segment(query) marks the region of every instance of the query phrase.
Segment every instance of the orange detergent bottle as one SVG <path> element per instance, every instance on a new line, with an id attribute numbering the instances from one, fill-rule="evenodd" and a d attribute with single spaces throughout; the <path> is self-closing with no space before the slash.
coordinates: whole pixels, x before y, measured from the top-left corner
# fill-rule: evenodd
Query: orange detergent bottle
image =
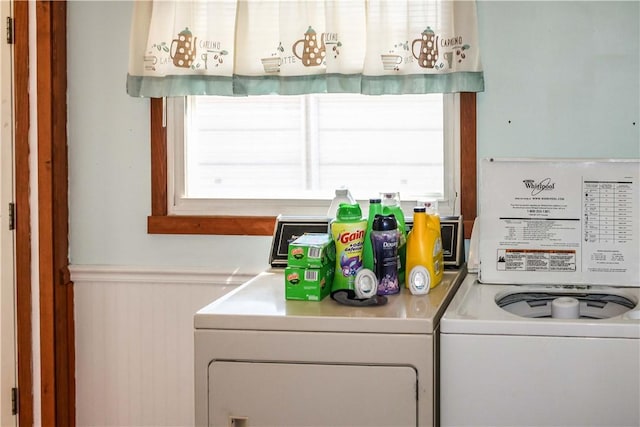
<path id="1" fill-rule="evenodd" d="M 439 216 L 434 213 L 427 214 L 424 206 L 414 207 L 413 226 L 407 237 L 405 286 L 414 294 L 423 294 L 427 293 L 441 282 L 444 271 L 444 265 Z"/>

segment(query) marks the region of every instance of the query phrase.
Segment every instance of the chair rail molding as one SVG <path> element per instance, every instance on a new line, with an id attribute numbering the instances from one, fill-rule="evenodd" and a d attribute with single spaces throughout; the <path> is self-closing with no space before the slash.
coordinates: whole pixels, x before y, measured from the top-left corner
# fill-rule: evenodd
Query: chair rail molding
<path id="1" fill-rule="evenodd" d="M 237 269 L 230 271 L 215 270 L 200 268 L 177 268 L 134 266 L 77 265 L 69 265 L 72 281 L 78 285 L 89 282 L 149 283 L 170 283 L 203 284 L 239 286 L 252 278 L 260 272 L 241 271 Z"/>

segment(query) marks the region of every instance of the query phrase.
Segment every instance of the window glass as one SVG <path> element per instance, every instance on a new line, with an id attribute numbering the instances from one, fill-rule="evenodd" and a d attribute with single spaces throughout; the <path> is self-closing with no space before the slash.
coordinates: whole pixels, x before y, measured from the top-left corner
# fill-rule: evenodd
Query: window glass
<path id="1" fill-rule="evenodd" d="M 346 186 L 357 200 L 366 201 L 384 191 L 398 191 L 408 211 L 419 200 L 438 200 L 442 214 L 452 214 L 455 210 L 457 180 L 455 106 L 453 95 L 431 94 L 427 95 L 369 96 L 354 94 L 322 94 L 298 96 L 263 96 L 243 98 L 223 97 L 198 97 L 174 98 L 169 103 L 168 115 L 173 126 L 168 133 L 171 202 L 168 210 L 173 214 L 268 215 L 287 214 L 324 214 L 336 188 Z"/>

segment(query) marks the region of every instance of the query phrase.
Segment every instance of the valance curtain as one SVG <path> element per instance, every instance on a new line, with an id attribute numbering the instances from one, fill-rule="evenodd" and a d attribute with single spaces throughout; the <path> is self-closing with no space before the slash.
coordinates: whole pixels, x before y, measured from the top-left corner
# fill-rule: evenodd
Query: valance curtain
<path id="1" fill-rule="evenodd" d="M 137 97 L 158 97 L 196 95 L 216 95 L 239 96 L 270 94 L 286 95 L 335 92 L 375 95 L 384 94 L 478 92 L 484 88 L 477 33 L 476 5 L 474 1 L 424 0 L 208 0 L 177 1 L 155 0 L 135 2 L 131 30 L 127 93 Z"/>

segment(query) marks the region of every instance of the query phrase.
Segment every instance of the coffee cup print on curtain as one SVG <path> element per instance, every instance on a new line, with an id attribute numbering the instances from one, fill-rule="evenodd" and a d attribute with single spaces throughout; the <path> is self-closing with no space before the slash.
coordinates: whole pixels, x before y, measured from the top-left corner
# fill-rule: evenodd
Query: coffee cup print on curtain
<path id="1" fill-rule="evenodd" d="M 381 59 L 383 66 L 383 70 L 399 70 L 399 66 L 403 61 L 402 56 L 394 54 L 382 54 Z"/>

